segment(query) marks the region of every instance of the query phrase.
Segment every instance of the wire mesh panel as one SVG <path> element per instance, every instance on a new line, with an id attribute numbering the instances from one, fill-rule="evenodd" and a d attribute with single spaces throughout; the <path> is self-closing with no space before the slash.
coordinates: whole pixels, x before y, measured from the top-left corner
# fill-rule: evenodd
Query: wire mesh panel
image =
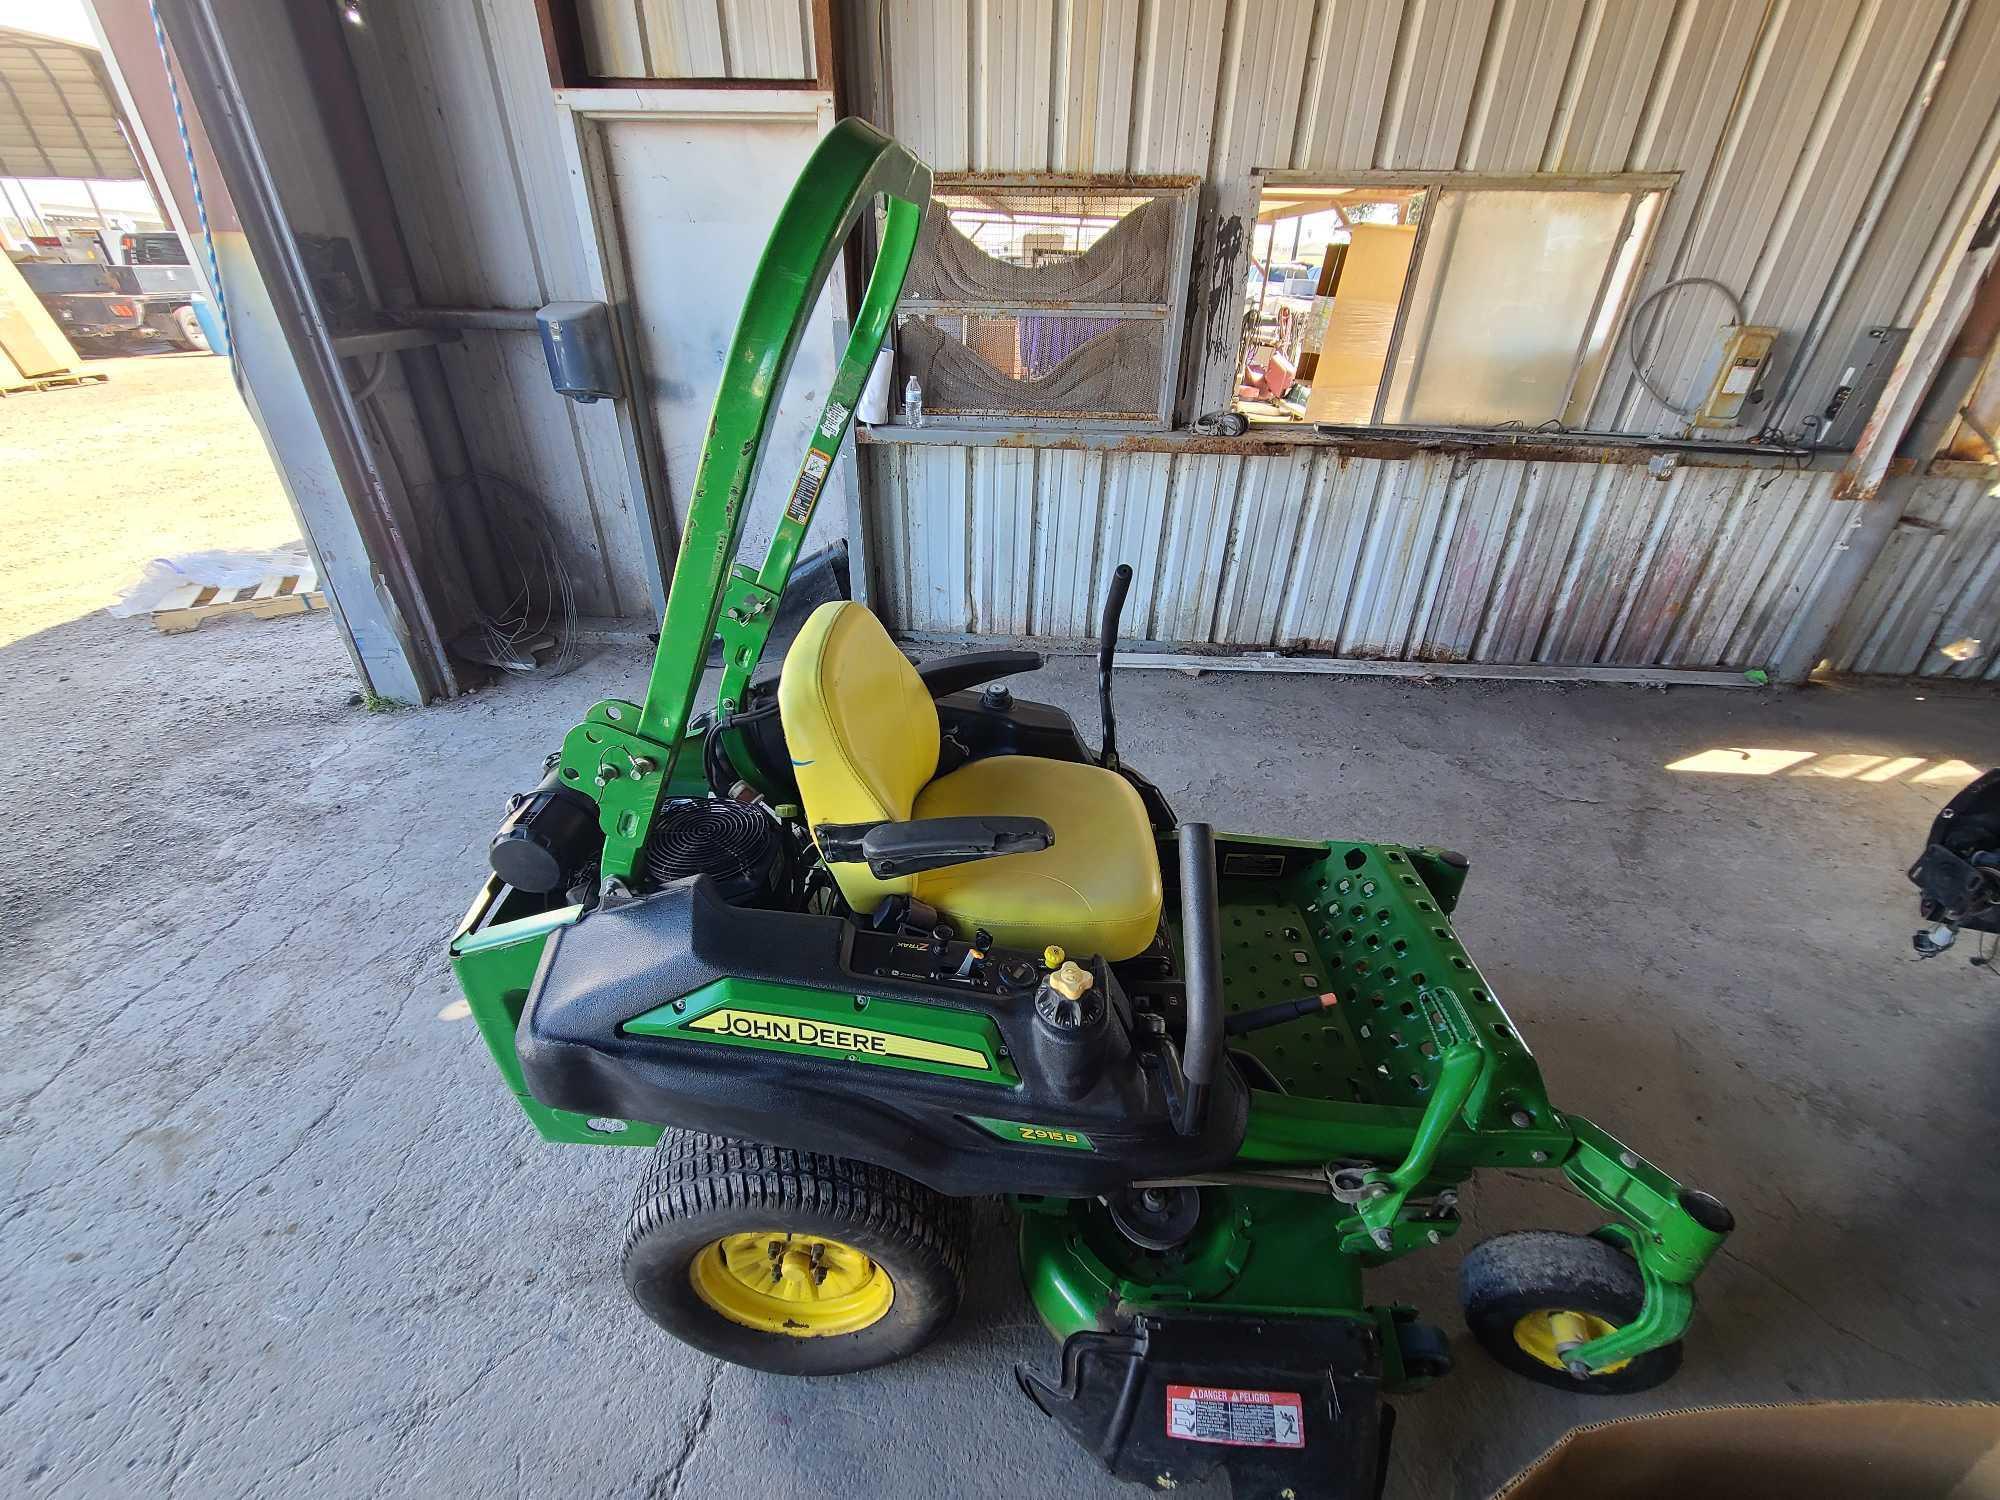
<path id="1" fill-rule="evenodd" d="M 926 414 L 940 419 L 1036 426 L 1075 424 L 1165 426 L 1170 422 L 1171 380 L 1185 279 L 1192 182 L 1139 179 L 1112 184 L 944 178 L 936 186 L 900 307 L 899 338 L 902 378 L 918 380 Z"/>

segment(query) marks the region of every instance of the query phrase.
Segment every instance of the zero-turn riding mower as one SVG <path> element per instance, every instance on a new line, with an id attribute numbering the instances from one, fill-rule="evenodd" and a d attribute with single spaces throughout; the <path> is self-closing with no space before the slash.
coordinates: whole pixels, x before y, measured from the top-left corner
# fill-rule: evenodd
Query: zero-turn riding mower
<path id="1" fill-rule="evenodd" d="M 1478 1167 L 1558 1170 L 1608 1218 L 1592 1237 L 1534 1231 L 1488 1239 L 1463 1260 L 1463 1309 L 1477 1342 L 1512 1371 L 1572 1392 L 1635 1392 L 1676 1369 L 1698 1273 L 1732 1227 L 1728 1211 L 1549 1099 L 1529 1047 L 1451 928 L 1467 861 L 1445 848 L 1223 834 L 1176 816 L 1114 749 L 1110 658 L 1130 569 L 1112 581 L 1099 660 L 1104 743 L 1094 752 L 1062 711 L 1015 699 L 999 679 L 1040 665 L 1032 652 L 982 651 L 913 666 L 861 604 L 830 602 L 809 616 L 774 676 L 758 669 L 783 588 L 895 306 L 929 195 L 928 169 L 870 126 L 849 119 L 823 139 L 780 215 L 726 359 L 645 700 L 595 704 L 494 836 L 489 878 L 450 944 L 455 971 L 498 1068 L 545 1139 L 654 1147 L 626 1231 L 622 1274 L 641 1309 L 696 1349 L 763 1371 L 834 1376 L 906 1356 L 937 1335 L 960 1303 L 971 1197 L 1010 1203 L 1028 1297 L 1062 1348 L 1058 1375 L 1018 1372 L 1021 1390 L 1119 1477 L 1165 1486 L 1225 1468 L 1240 1495 L 1375 1495 L 1392 1418 L 1380 1395 L 1419 1389 L 1450 1367 L 1448 1339 L 1409 1308 L 1365 1301 L 1363 1271 L 1458 1234 L 1457 1190 Z M 851 228 L 880 197 L 879 251 L 831 391 L 761 569 L 732 565 L 770 419 L 821 287 Z M 723 669 L 713 709 L 693 703 L 718 635 Z"/>

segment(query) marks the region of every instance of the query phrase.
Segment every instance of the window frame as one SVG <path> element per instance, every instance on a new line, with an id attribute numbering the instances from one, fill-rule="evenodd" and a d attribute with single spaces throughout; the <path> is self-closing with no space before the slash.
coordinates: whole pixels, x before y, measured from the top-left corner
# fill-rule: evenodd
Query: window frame
<path id="1" fill-rule="evenodd" d="M 970 432 L 1062 429 L 1135 432 L 1173 431 L 1192 282 L 1192 268 L 1202 179 L 1195 175 L 942 172 L 933 174 L 932 194 L 968 194 L 982 189 L 1021 188 L 1116 196 L 1147 195 L 1178 200 L 1180 214 L 1166 279 L 1170 299 L 1164 303 L 1103 303 L 965 302 L 905 296 L 898 303 L 896 314 L 927 317 L 1065 315 L 1163 322 L 1159 379 L 1151 418 L 1070 416 L 1058 413 L 979 416 L 959 415 L 931 419 L 951 428 Z M 896 437 L 901 429 L 894 425 L 880 431 L 884 438 Z"/>
<path id="2" fill-rule="evenodd" d="M 1478 171 L 1369 169 L 1351 171 L 1271 168 L 1254 170 L 1249 177 L 1249 221 L 1254 231 L 1243 236 L 1243 260 L 1254 265 L 1255 222 L 1267 189 L 1340 186 L 1405 188 L 1430 195 L 1411 247 L 1410 269 L 1403 284 L 1369 423 L 1338 426 L 1343 433 L 1469 432 L 1482 430 L 1480 424 L 1384 423 L 1386 407 L 1436 217 L 1435 206 L 1443 192 L 1599 192 L 1625 195 L 1627 206 L 1585 319 L 1557 416 L 1571 407 L 1615 269 L 1632 234 L 1640 206 L 1650 194 L 1660 197 L 1634 265 L 1632 291 L 1636 294 L 1643 282 L 1681 172 L 1561 173 L 1487 173 Z M 1270 434 L 1294 431 L 1307 435 L 1323 423 L 1246 415 L 1253 431 Z M 1637 298 L 1628 298 L 1609 333 L 1606 358 L 1598 376 L 1599 389 Z M 1235 410 L 1234 374 L 1243 357 L 1245 339 L 1238 338 L 1231 349 L 1230 410 Z M 1241 274 L 1231 277 L 1231 287 L 1246 279 Z"/>

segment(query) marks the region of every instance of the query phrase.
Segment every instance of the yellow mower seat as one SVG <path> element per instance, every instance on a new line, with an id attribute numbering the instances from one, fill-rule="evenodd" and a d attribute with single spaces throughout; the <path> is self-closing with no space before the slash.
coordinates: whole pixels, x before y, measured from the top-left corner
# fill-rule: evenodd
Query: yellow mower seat
<path id="1" fill-rule="evenodd" d="M 1015 815 L 1042 818 L 1055 833 L 1052 847 L 883 880 L 859 862 L 828 866 L 854 910 L 870 913 L 887 895 L 905 893 L 938 909 L 963 936 L 984 927 L 1002 947 L 1039 949 L 1049 944 L 1118 962 L 1148 946 L 1160 923 L 1162 888 L 1153 834 L 1138 794 L 1123 777 L 1094 765 L 1017 755 L 996 755 L 935 778 L 940 746 L 939 717 L 922 680 L 867 608 L 845 601 L 822 605 L 809 618 L 786 656 L 780 683 L 781 719 L 809 824 L 856 823 L 974 815 Z"/>

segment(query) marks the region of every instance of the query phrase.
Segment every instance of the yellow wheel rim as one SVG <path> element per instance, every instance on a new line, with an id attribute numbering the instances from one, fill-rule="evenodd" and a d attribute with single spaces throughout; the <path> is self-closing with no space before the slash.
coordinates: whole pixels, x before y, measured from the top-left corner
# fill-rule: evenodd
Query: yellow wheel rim
<path id="1" fill-rule="evenodd" d="M 887 1272 L 864 1252 L 823 1236 L 773 1230 L 727 1235 L 705 1245 L 689 1264 L 689 1278 L 694 1291 L 707 1306 L 733 1323 L 765 1333 L 796 1338 L 824 1337 L 858 1332 L 885 1317 L 894 1297 L 893 1283 Z"/>
<path id="2" fill-rule="evenodd" d="M 1568 1367 L 1562 1351 L 1618 1331 L 1616 1326 L 1590 1313 L 1563 1309 L 1545 1309 L 1529 1313 L 1517 1320 L 1513 1332 L 1516 1345 L 1533 1358 L 1552 1369 L 1565 1372 Z M 1594 1376 L 1610 1374 L 1626 1367 L 1631 1361 L 1623 1360 L 1593 1371 Z"/>

